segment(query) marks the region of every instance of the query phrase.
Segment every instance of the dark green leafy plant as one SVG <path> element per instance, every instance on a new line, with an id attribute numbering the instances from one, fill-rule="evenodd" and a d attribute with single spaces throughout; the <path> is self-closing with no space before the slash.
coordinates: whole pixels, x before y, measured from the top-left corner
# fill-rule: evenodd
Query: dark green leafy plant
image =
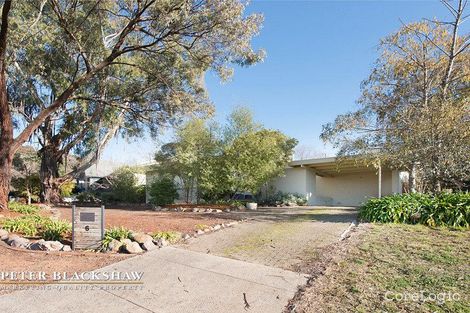
<path id="1" fill-rule="evenodd" d="M 443 226 L 465 228 L 470 228 L 470 194 L 461 192 L 459 193 L 442 193 L 434 195 L 417 193 L 409 194 L 387 196 L 379 199 L 375 198 L 368 201 L 360 210 L 360 217 L 371 222 L 390 223 L 424 224 L 430 226 Z"/>
<path id="2" fill-rule="evenodd" d="M 178 192 L 175 184 L 172 179 L 164 177 L 152 183 L 149 190 L 150 199 L 151 203 L 158 205 L 163 205 L 172 204 L 178 197 Z"/>

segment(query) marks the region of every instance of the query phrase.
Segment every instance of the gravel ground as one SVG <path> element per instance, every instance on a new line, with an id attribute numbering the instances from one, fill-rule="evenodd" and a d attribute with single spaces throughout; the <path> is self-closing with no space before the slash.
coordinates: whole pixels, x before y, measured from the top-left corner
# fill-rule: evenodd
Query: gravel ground
<path id="1" fill-rule="evenodd" d="M 135 231 L 149 232 L 164 231 L 176 231 L 184 233 L 194 232 L 197 225 L 206 225 L 211 226 L 217 224 L 230 222 L 229 216 L 225 216 L 224 213 L 217 215 L 213 214 L 184 212 L 165 212 L 143 211 L 137 211 L 117 209 L 107 209 L 105 212 L 105 220 L 106 228 L 117 226 L 118 227 L 122 226 Z M 71 208 L 59 208 L 60 218 L 71 221 Z"/>
<path id="2" fill-rule="evenodd" d="M 263 209 L 256 212 L 243 212 L 237 217 L 250 218 L 247 222 L 242 223 L 233 228 L 225 229 L 207 236 L 192 239 L 179 247 L 194 251 L 203 252 L 245 261 L 297 271 L 302 271 L 305 259 L 310 261 L 319 253 L 320 249 L 338 241 L 343 231 L 347 229 L 351 222 L 356 216 L 354 210 L 346 209 L 290 208 L 288 209 Z"/>

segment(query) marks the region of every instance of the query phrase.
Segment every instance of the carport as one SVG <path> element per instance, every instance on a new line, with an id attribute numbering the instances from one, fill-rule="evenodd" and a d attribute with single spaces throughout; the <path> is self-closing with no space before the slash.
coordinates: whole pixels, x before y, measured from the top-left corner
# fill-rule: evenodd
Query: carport
<path id="1" fill-rule="evenodd" d="M 306 196 L 310 205 L 350 205 L 355 206 L 359 205 L 369 198 L 398 193 L 402 193 L 402 179 L 403 175 L 400 171 L 394 170 L 384 166 L 368 166 L 363 162 L 356 158 L 345 159 L 339 160 L 333 156 L 329 158 L 323 158 L 300 160 L 290 162 L 284 176 L 275 180 L 272 185 L 275 189 L 284 192 L 298 193 Z"/>

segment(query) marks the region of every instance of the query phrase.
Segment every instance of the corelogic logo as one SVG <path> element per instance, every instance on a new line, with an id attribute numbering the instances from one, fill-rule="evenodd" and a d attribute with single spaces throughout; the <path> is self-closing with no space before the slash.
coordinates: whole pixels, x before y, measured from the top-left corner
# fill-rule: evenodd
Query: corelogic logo
<path id="1" fill-rule="evenodd" d="M 458 301 L 462 298 L 459 293 L 445 292 L 439 293 L 435 293 L 424 290 L 420 290 L 422 291 L 415 293 L 405 292 L 401 292 L 403 293 L 397 292 L 387 291 L 385 294 L 385 301 L 388 302 L 392 301 L 407 302 L 434 302 L 440 304 L 442 304 L 448 301 Z"/>

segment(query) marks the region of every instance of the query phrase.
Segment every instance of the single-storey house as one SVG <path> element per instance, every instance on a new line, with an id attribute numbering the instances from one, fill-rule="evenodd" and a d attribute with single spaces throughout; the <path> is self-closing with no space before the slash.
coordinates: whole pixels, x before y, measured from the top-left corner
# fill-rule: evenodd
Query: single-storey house
<path id="1" fill-rule="evenodd" d="M 289 163 L 284 176 L 277 178 L 270 184 L 273 189 L 287 193 L 297 193 L 303 195 L 307 198 L 309 205 L 352 206 L 358 206 L 369 198 L 402 193 L 403 183 L 406 179 L 407 173 L 384 167 L 377 168 L 372 166 L 368 166 L 354 158 L 339 161 L 334 157 L 322 158 L 293 161 Z"/>
<path id="2" fill-rule="evenodd" d="M 367 166 L 356 158 L 352 158 L 339 161 L 334 157 L 299 160 L 289 162 L 284 175 L 275 179 L 268 184 L 268 189 L 274 192 L 295 193 L 302 195 L 308 200 L 308 205 L 343 206 L 358 206 L 369 198 L 402 193 L 403 187 L 403 182 L 407 180 L 407 173 L 391 169 L 384 166 L 377 168 L 373 166 Z M 146 174 L 147 185 L 151 184 L 157 177 L 156 163 L 147 167 Z M 178 202 L 184 201 L 183 189 L 178 190 L 180 196 Z M 191 200 L 195 201 L 196 190 L 191 193 Z M 175 182 L 178 186 L 180 182 L 176 178 Z M 149 197 L 147 192 L 147 202 Z"/>

